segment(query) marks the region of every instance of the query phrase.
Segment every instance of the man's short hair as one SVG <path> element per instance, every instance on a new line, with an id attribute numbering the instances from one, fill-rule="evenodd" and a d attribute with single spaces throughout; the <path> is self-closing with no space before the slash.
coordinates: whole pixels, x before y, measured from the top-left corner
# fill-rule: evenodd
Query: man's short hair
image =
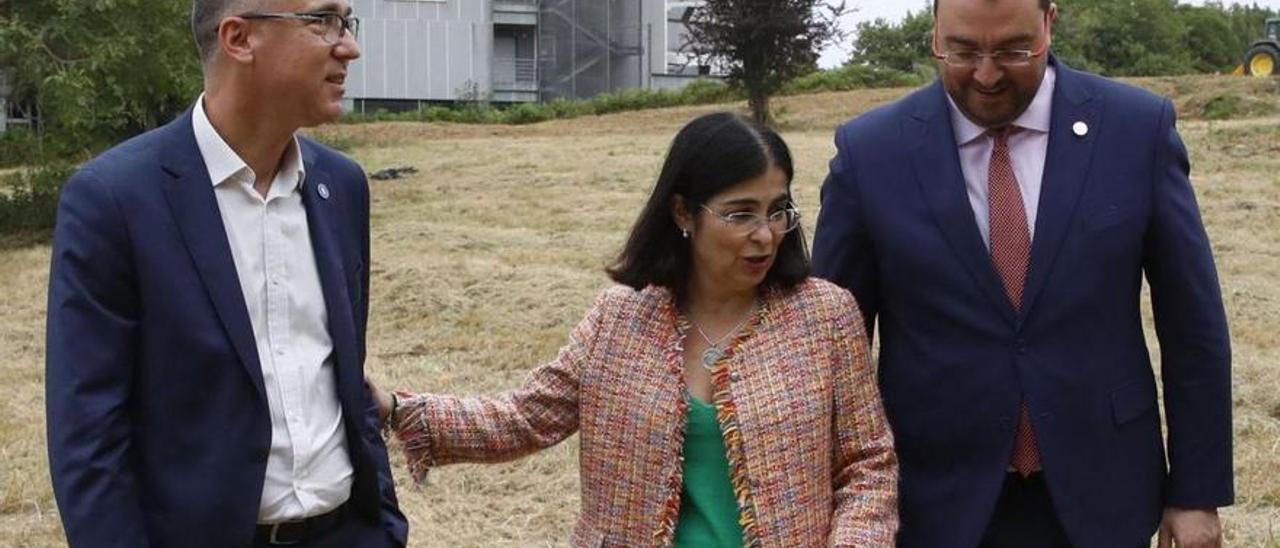
<path id="1" fill-rule="evenodd" d="M 218 36 L 218 28 L 222 19 L 233 13 L 239 13 L 260 3 L 262 0 L 192 0 L 191 27 L 202 62 L 209 62 L 217 48 Z"/>
<path id="2" fill-rule="evenodd" d="M 1050 7 L 1054 0 L 1039 0 L 1040 7 L 1042 11 L 1048 11 Z M 938 3 L 943 0 L 933 0 L 933 14 L 936 20 L 937 13 L 937 9 Z"/>

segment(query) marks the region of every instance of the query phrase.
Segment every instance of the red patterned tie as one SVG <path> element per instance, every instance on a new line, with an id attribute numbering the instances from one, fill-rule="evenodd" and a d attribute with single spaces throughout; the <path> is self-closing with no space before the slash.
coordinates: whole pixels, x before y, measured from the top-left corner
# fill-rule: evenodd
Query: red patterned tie
<path id="1" fill-rule="evenodd" d="M 991 131 L 994 142 L 990 161 L 988 194 L 991 258 L 1001 278 L 1007 294 L 1015 310 L 1020 310 L 1024 284 L 1030 260 L 1031 242 L 1026 213 L 1019 186 L 1012 165 L 1008 148 L 1008 136 L 1017 129 L 1009 126 Z M 1040 459 L 1026 404 L 1024 399 L 1016 431 L 1014 449 L 1010 463 L 1024 478 L 1040 468 Z"/>

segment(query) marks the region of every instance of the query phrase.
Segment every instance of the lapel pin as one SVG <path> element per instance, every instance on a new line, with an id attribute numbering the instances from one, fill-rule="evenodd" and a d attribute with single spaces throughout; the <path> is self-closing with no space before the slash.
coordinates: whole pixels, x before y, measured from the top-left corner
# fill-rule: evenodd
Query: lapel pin
<path id="1" fill-rule="evenodd" d="M 317 185 L 317 192 L 322 199 L 328 200 L 330 197 L 330 190 L 326 184 L 321 183 Z"/>
<path id="2" fill-rule="evenodd" d="M 1089 129 L 1088 124 L 1082 121 L 1076 121 L 1072 126 L 1072 133 L 1078 137 L 1085 137 L 1088 133 Z"/>

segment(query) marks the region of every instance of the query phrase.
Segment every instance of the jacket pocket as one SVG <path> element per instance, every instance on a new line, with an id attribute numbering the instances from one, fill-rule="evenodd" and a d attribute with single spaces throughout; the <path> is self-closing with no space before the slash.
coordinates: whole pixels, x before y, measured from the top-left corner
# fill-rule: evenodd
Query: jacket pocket
<path id="1" fill-rule="evenodd" d="M 1154 384 L 1150 380 L 1140 379 L 1125 383 L 1111 392 L 1111 402 L 1113 410 L 1113 416 L 1116 426 L 1120 426 L 1141 416 L 1156 406 L 1156 393 Z"/>
<path id="2" fill-rule="evenodd" d="M 1093 232 L 1101 231 L 1116 225 L 1127 219 L 1116 205 L 1109 205 L 1092 212 L 1085 220 L 1085 225 L 1088 230 Z"/>

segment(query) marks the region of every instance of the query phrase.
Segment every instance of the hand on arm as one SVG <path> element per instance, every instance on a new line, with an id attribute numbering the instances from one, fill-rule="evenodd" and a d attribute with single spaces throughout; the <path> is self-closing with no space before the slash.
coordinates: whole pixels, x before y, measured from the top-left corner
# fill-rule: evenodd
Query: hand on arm
<path id="1" fill-rule="evenodd" d="M 556 359 L 533 370 L 518 389 L 500 395 L 485 397 L 463 397 L 439 394 L 415 394 L 397 392 L 397 410 L 393 419 L 395 434 L 408 458 L 410 470 L 419 482 L 424 479 L 429 469 L 437 465 L 461 462 L 499 462 L 512 460 L 558 443 L 578 431 L 580 375 L 594 358 L 595 337 L 603 320 L 606 297 L 602 296 L 591 311 L 571 333 L 569 342 L 561 349 Z M 390 413 L 390 396 L 382 399 L 381 409 Z"/>
<path id="2" fill-rule="evenodd" d="M 384 428 L 395 428 L 398 408 L 398 396 L 392 392 L 380 390 L 372 380 L 366 376 L 365 381 L 366 387 L 373 398 L 378 409 L 379 424 Z"/>

